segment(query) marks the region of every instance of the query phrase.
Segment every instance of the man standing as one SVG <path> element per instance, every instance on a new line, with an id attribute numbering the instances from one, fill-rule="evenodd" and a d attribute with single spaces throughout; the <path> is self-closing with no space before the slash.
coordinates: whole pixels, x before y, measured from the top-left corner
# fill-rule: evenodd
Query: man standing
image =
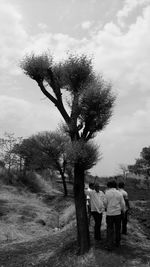
<path id="1" fill-rule="evenodd" d="M 124 182 L 122 181 L 123 182 L 119 182 L 118 187 L 119 192 L 121 193 L 124 199 L 125 203 L 125 211 L 123 215 L 122 213 L 121 222 L 121 230 L 122 234 L 127 235 L 127 227 L 128 215 L 128 211 L 130 207 L 128 198 L 128 194 L 124 189 Z"/>
<path id="2" fill-rule="evenodd" d="M 106 218 L 107 228 L 107 246 L 108 250 L 112 250 L 114 241 L 116 246 L 118 247 L 120 246 L 121 234 L 121 212 L 125 212 L 125 203 L 122 195 L 117 189 L 117 184 L 115 180 L 114 180 L 107 182 L 107 186 L 108 190 L 106 190 L 105 197 Z"/>
<path id="3" fill-rule="evenodd" d="M 89 194 L 87 194 L 86 197 L 87 212 L 88 216 L 88 222 L 90 226 L 91 212 L 91 203 Z M 92 190 L 94 190 L 94 183 L 89 183 L 89 187 L 87 189 L 88 193 L 89 192 Z"/>
<path id="4" fill-rule="evenodd" d="M 91 213 L 93 217 L 95 222 L 94 231 L 94 236 L 95 240 L 100 240 L 101 238 L 101 228 L 102 216 L 104 209 L 105 197 L 103 192 L 99 190 L 101 189 L 100 188 L 99 184 L 95 184 L 94 190 L 88 191 L 86 189 L 85 193 L 90 197 L 91 211 Z"/>

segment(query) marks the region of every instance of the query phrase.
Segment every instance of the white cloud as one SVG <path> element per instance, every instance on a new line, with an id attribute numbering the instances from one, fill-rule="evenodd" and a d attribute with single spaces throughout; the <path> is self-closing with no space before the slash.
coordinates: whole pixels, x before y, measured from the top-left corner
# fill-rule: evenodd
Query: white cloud
<path id="1" fill-rule="evenodd" d="M 92 22 L 90 21 L 84 21 L 84 23 L 83 21 L 81 25 L 82 29 L 86 30 L 90 28 L 92 24 Z"/>
<path id="2" fill-rule="evenodd" d="M 118 11 L 117 16 L 119 25 L 121 26 L 125 26 L 125 24 L 124 19 L 129 16 L 130 13 L 136 8 L 140 6 L 144 6 L 148 4 L 150 4 L 150 0 L 125 0 L 124 3 L 124 5 L 122 9 Z"/>
<path id="3" fill-rule="evenodd" d="M 94 4 L 98 1 L 96 0 L 90 0 L 91 3 Z"/>
<path id="4" fill-rule="evenodd" d="M 143 136 L 144 139 L 144 136 L 149 136 L 150 130 L 149 117 L 150 119 L 150 97 L 146 102 L 144 107 L 140 109 L 138 109 L 131 115 L 126 116 L 126 118 L 125 122 L 122 122 L 122 127 L 120 127 L 120 134 L 124 134 L 124 136 Z"/>
<path id="5" fill-rule="evenodd" d="M 46 24 L 41 22 L 41 23 L 38 24 L 39 29 L 43 30 L 47 30 L 48 26 Z"/>
<path id="6" fill-rule="evenodd" d="M 127 32 L 122 32 L 121 28 L 112 22 L 107 23 L 102 29 L 92 34 L 89 39 L 84 38 L 80 40 L 78 40 L 67 35 L 61 34 L 52 34 L 47 32 L 31 37 L 29 44 L 26 49 L 26 51 L 34 51 L 38 53 L 49 49 L 57 60 L 63 57 L 67 51 L 74 51 L 88 53 L 94 56 L 94 60 L 95 66 L 98 71 L 102 71 L 106 78 L 111 79 L 114 85 L 118 90 L 120 95 L 128 94 L 132 90 L 150 91 L 149 90 L 150 62 L 150 54 L 149 50 L 150 44 L 150 5 L 143 10 L 142 15 L 137 18 L 136 22 L 129 27 Z"/>
<path id="7" fill-rule="evenodd" d="M 6 2 L 8 1 L 1 0 L 0 3 L 0 47 L 1 55 L 0 68 L 3 69 L 14 69 L 14 65 L 16 67 L 18 58 L 20 57 L 22 53 L 22 49 L 23 49 L 27 41 L 27 34 L 22 24 L 22 16 L 20 12 L 10 3 Z"/>
<path id="8" fill-rule="evenodd" d="M 127 94 L 129 91 L 134 90 L 149 91 L 149 86 L 150 66 L 150 53 L 149 49 L 150 43 L 150 6 L 149 6 L 143 10 L 143 14 L 137 18 L 136 22 L 130 26 L 127 32 L 122 32 L 120 28 L 112 22 L 106 24 L 103 29 L 93 35 L 91 40 L 87 44 L 86 50 L 90 51 L 94 51 L 95 63 L 97 70 L 102 70 L 108 79 L 111 79 L 121 94 Z"/>
<path id="9" fill-rule="evenodd" d="M 58 34 L 53 34 L 45 32 L 46 33 L 41 33 L 37 35 L 30 38 L 30 42 L 29 44 L 24 51 L 24 53 L 28 53 L 33 52 L 37 54 L 39 54 L 46 51 L 50 52 L 54 57 L 56 60 L 60 60 L 63 58 L 65 58 L 68 51 L 70 52 L 71 51 L 75 52 L 76 50 L 79 51 L 79 48 L 83 46 L 86 41 L 85 39 L 79 40 L 73 38 L 66 34 L 56 33 Z"/>
<path id="10" fill-rule="evenodd" d="M 29 135 L 36 132 L 46 130 L 52 130 L 56 129 L 57 124 L 60 118 L 59 114 L 55 109 L 47 107 L 48 106 L 43 105 L 40 106 L 29 102 L 22 99 L 18 99 L 18 98 L 1 95 L 0 98 L 0 120 L 1 130 L 6 129 L 4 131 L 17 133 L 15 134 L 20 135 Z"/>
<path id="11" fill-rule="evenodd" d="M 122 163 L 129 165 L 130 164 L 134 164 L 136 158 L 138 158 L 143 147 L 149 146 L 149 139 L 150 127 L 149 123 L 150 111 L 150 98 L 145 105 L 145 109 L 140 109 L 136 111 L 132 114 L 124 115 L 120 118 L 120 117 L 113 118 L 111 122 L 103 132 L 97 136 L 97 143 L 101 144 L 100 147 L 102 154 L 102 159 L 93 170 L 92 172 L 101 175 L 116 175 L 119 171 L 119 164 Z"/>
<path id="12" fill-rule="evenodd" d="M 150 60 L 149 48 L 150 42 L 150 38 L 149 34 L 150 30 L 150 6 L 146 7 L 143 11 L 143 15 L 138 17 L 135 23 L 130 26 L 127 32 L 122 32 L 120 27 L 114 23 L 110 22 L 104 25 L 103 29 L 93 33 L 89 39 L 83 38 L 79 40 L 60 33 L 54 34 L 46 32 L 31 36 L 28 35 L 23 26 L 21 13 L 10 4 L 1 1 L 0 18 L 3 19 L 3 23 L 0 23 L 0 32 L 1 38 L 0 44 L 2 59 L 0 63 L 0 68 L 9 69 L 13 75 L 18 73 L 17 63 L 23 53 L 33 51 L 36 53 L 40 53 L 49 49 L 57 60 L 65 56 L 67 51 L 72 51 L 83 52 L 91 54 L 95 57 L 95 65 L 97 70 L 103 72 L 107 79 L 111 79 L 121 94 L 126 94 L 131 90 L 135 90 L 135 87 L 143 91 L 149 90 Z M 137 4 L 137 0 L 132 1 L 125 1 L 124 10 L 126 5 L 128 7 L 128 12 L 134 8 Z M 89 21 L 85 21 L 82 27 L 89 27 L 91 22 Z M 148 2 L 147 0 L 140 0 L 138 4 Z M 122 11 L 118 16 L 125 16 L 126 13 Z"/>
<path id="13" fill-rule="evenodd" d="M 126 109 L 126 114 L 122 114 L 121 116 L 118 116 L 117 111 L 114 115 L 112 119 L 110 124 L 106 128 L 106 129 L 99 134 L 96 138 L 96 142 L 100 145 L 100 149 L 102 153 L 102 159 L 92 171 L 92 173 L 100 175 L 116 175 L 119 170 L 119 164 L 122 163 L 129 165 L 130 164 L 134 164 L 136 158 L 138 158 L 143 147 L 149 146 L 150 144 L 149 138 L 150 128 L 149 120 L 150 116 L 150 94 L 141 107 L 133 112 L 128 113 L 128 106 Z"/>

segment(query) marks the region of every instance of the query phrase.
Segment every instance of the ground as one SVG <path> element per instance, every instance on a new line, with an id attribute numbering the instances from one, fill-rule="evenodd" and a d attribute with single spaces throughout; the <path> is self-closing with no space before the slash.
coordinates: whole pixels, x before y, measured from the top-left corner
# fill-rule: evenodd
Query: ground
<path id="1" fill-rule="evenodd" d="M 131 213 L 128 228 L 128 235 L 122 238 L 121 247 L 109 252 L 105 249 L 106 241 L 106 231 L 105 218 L 103 219 L 102 234 L 102 241 L 95 243 L 93 236 L 93 220 L 91 220 L 90 228 L 91 248 L 89 252 L 83 256 L 78 256 L 77 252 L 76 235 L 76 229 L 73 199 L 71 197 L 65 198 L 61 195 L 38 195 L 27 192 L 22 192 L 13 187 L 3 185 L 0 189 L 0 213 L 1 217 L 0 224 L 0 267 L 28 267 L 32 266 L 43 267 L 98 267 L 116 267 L 120 266 L 127 267 L 146 267 L 150 266 L 150 234 L 149 230 L 150 222 L 150 206 L 149 195 L 147 191 L 142 191 L 142 199 L 141 192 L 137 190 L 132 199 L 131 206 Z"/>

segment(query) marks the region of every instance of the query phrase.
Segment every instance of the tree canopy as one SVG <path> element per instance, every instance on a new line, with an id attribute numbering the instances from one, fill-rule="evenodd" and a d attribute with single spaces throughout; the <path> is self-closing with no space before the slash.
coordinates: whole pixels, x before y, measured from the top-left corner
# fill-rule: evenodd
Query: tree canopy
<path id="1" fill-rule="evenodd" d="M 42 92 L 46 95 L 49 100 L 53 102 L 60 112 L 65 121 L 69 125 L 70 135 L 73 137 L 75 133 L 77 139 L 81 138 L 86 141 L 94 137 L 95 133 L 103 129 L 107 125 L 112 114 L 115 98 L 115 96 L 112 92 L 111 84 L 105 81 L 102 76 L 96 74 L 93 67 L 91 59 L 84 55 L 79 56 L 71 55 L 65 61 L 58 63 L 54 63 L 52 57 L 46 54 L 39 56 L 33 54 L 24 58 L 21 63 L 21 67 L 28 76 L 37 82 Z M 64 102 L 62 97 L 64 91 L 68 91 L 70 98 L 70 111 L 64 107 Z M 49 91 L 47 88 L 49 84 Z"/>
<path id="2" fill-rule="evenodd" d="M 136 174 L 143 174 L 148 175 L 146 174 L 150 175 L 150 147 L 144 147 L 141 152 L 140 155 L 140 157 L 136 159 L 135 164 L 131 165 L 128 166 L 129 170 L 130 171 Z"/>

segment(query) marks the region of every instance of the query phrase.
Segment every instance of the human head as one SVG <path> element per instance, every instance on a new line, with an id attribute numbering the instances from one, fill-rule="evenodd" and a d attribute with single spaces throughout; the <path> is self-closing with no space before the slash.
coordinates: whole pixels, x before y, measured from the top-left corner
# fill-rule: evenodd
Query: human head
<path id="1" fill-rule="evenodd" d="M 95 191 L 98 192 L 99 192 L 100 188 L 99 184 L 95 184 Z"/>
<path id="2" fill-rule="evenodd" d="M 94 183 L 89 183 L 89 188 L 93 190 L 94 188 Z"/>
<path id="3" fill-rule="evenodd" d="M 124 183 L 123 181 L 122 181 L 118 183 L 118 187 L 123 189 L 125 184 Z"/>
<path id="4" fill-rule="evenodd" d="M 117 184 L 115 180 L 111 180 L 107 182 L 107 187 L 110 188 L 117 188 Z"/>

